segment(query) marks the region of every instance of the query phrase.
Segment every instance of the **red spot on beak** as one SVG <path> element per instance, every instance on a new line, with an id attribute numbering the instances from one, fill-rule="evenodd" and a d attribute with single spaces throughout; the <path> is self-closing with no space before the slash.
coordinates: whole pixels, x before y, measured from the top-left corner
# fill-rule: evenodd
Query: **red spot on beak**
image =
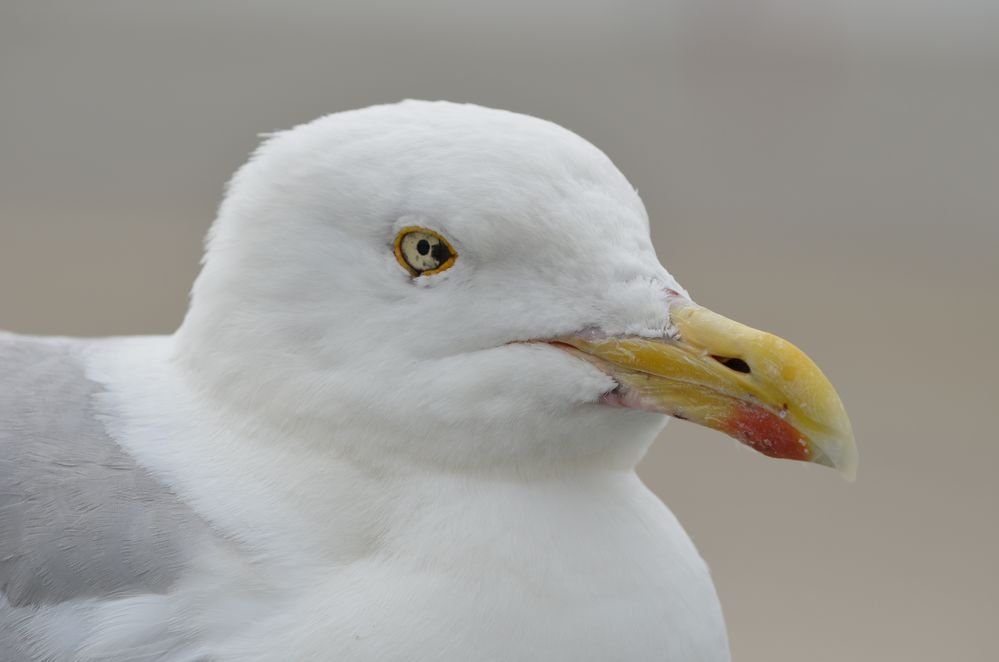
<path id="1" fill-rule="evenodd" d="M 784 419 L 762 407 L 740 402 L 733 415 L 723 422 L 721 429 L 757 451 L 774 458 L 789 459 L 807 461 L 811 460 L 811 452 L 805 441 L 795 428 Z"/>

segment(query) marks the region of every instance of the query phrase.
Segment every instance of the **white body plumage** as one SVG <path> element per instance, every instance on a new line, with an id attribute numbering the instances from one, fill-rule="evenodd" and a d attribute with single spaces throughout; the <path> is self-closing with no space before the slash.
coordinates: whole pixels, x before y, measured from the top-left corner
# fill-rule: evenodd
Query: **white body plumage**
<path id="1" fill-rule="evenodd" d="M 658 261 L 649 241 L 646 213 L 635 191 L 602 153 L 575 135 L 545 121 L 504 112 L 445 103 L 410 102 L 333 115 L 271 138 L 234 179 L 217 220 L 185 324 L 171 337 L 110 339 L 81 346 L 78 356 L 94 389 L 94 412 L 112 441 L 205 525 L 182 544 L 186 558 L 160 590 L 82 596 L 38 609 L 21 648 L 53 653 L 20 659 L 126 660 L 291 660 L 639 660 L 724 662 L 729 655 L 721 612 L 707 568 L 671 512 L 639 481 L 633 469 L 666 420 L 664 416 L 596 404 L 615 382 L 595 367 L 547 344 L 526 342 L 585 329 L 659 337 L 671 328 L 665 292 L 684 292 Z M 400 227 L 420 225 L 450 238 L 459 254 L 453 269 L 415 278 L 397 265 L 390 244 Z"/>

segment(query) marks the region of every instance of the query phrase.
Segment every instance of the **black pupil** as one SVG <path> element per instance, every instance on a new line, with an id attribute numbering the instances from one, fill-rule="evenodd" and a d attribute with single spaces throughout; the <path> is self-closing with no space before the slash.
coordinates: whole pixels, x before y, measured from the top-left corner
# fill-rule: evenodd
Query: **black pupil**
<path id="1" fill-rule="evenodd" d="M 430 250 L 430 243 L 425 239 L 421 239 L 417 244 L 416 248 L 420 255 L 427 255 Z"/>

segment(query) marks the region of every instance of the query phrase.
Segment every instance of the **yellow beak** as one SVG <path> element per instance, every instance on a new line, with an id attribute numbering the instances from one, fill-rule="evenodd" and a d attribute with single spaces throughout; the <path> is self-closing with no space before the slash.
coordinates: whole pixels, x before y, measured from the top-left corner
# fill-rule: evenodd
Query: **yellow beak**
<path id="1" fill-rule="evenodd" d="M 671 319 L 676 331 L 671 338 L 569 336 L 556 341 L 571 347 L 571 352 L 594 363 L 618 382 L 621 386 L 603 399 L 608 404 L 660 412 L 720 430 L 768 456 L 814 462 L 838 469 L 849 481 L 855 478 L 858 456 L 849 420 L 835 389 L 811 359 L 791 343 L 720 316 L 680 296 L 670 298 Z"/>

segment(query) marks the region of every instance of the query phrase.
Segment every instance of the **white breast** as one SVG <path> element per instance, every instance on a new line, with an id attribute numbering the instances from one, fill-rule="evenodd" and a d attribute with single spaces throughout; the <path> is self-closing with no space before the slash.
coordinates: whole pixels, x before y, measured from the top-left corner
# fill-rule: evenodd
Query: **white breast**
<path id="1" fill-rule="evenodd" d="M 238 540 L 227 563 L 210 562 L 213 590 L 203 591 L 185 581 L 178 599 L 198 607 L 184 614 L 203 623 L 204 649 L 220 660 L 258 661 L 297 660 L 459 661 L 476 660 L 637 660 L 726 662 L 729 658 L 723 618 L 708 570 L 672 513 L 629 471 L 606 471 L 543 481 L 514 481 L 418 472 L 390 477 L 367 474 L 336 458 L 305 454 L 294 446 L 261 448 L 227 439 L 217 430 L 184 428 L 186 417 L 169 408 L 192 406 L 176 399 L 183 386 L 171 381 L 162 346 L 144 340 L 131 351 L 119 346 L 113 359 L 94 357 L 93 372 L 110 390 L 102 405 L 115 417 L 110 428 L 130 451 L 213 525 Z M 171 398 L 155 393 L 167 385 Z M 138 366 L 157 372 L 155 380 Z"/>

